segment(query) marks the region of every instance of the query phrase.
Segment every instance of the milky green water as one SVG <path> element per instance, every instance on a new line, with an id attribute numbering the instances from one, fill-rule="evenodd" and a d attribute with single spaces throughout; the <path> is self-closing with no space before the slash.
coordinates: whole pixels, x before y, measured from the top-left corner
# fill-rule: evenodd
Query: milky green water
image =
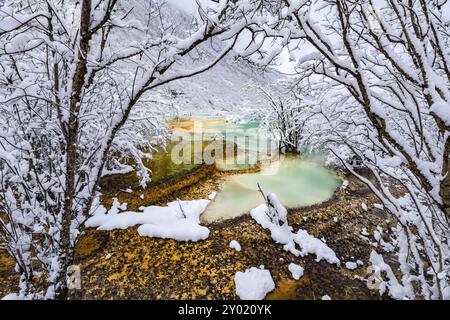
<path id="1" fill-rule="evenodd" d="M 275 193 L 283 205 L 289 208 L 308 206 L 325 201 L 331 198 L 334 192 L 340 183 L 335 174 L 326 168 L 318 161 L 297 156 L 286 156 L 283 160 L 273 163 L 258 173 L 242 174 L 231 176 L 225 180 L 221 190 L 202 216 L 203 222 L 211 222 L 236 217 L 247 213 L 252 209 L 263 203 L 262 195 L 258 192 L 257 183 L 259 183 L 265 193 L 270 192 Z"/>

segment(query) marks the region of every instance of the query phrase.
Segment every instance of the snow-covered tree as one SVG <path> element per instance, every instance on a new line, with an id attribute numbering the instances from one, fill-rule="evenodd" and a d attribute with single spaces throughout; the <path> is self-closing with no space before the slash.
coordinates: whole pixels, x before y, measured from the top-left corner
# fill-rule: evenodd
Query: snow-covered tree
<path id="1" fill-rule="evenodd" d="M 333 0 L 304 1 L 300 0 L 275 0 L 271 1 L 250 1 L 257 7 L 248 26 L 260 55 L 248 57 L 261 67 L 274 60 L 283 52 L 289 51 L 292 57 L 298 59 L 295 74 L 295 93 L 316 102 L 308 107 L 310 113 L 309 130 L 313 135 L 307 137 L 318 145 L 329 148 L 332 158 L 339 161 L 358 178 L 367 184 L 394 218 L 396 225 L 391 231 L 391 245 L 384 248 L 398 257 L 398 267 L 386 264 L 382 257 L 382 248 L 372 252 L 371 261 L 387 277 L 380 289 L 395 298 L 416 298 L 437 299 L 450 298 L 449 274 L 450 268 L 449 230 L 450 202 L 450 39 L 447 1 L 429 0 L 359 0 L 355 1 Z M 374 179 L 359 174 L 348 161 L 356 157 L 370 170 Z"/>
<path id="2" fill-rule="evenodd" d="M 266 127 L 269 132 L 271 132 L 274 137 L 279 143 L 279 151 L 283 153 L 290 152 L 298 152 L 299 150 L 302 139 L 302 135 L 305 133 L 303 129 L 307 120 L 308 114 L 304 112 L 305 104 L 303 100 L 298 98 L 289 91 L 274 94 L 261 87 L 257 87 L 262 93 L 266 100 L 266 104 L 262 104 L 258 112 L 260 116 L 262 125 Z"/>
<path id="3" fill-rule="evenodd" d="M 99 182 L 101 175 L 116 169 L 123 169 L 125 164 L 132 163 L 143 184 L 148 180 L 149 171 L 144 165 L 142 159 L 149 157 L 154 146 L 164 141 L 164 126 L 149 97 L 155 89 L 173 81 L 201 73 L 211 68 L 232 49 L 241 30 L 237 28 L 230 29 L 226 13 L 233 1 L 224 0 L 199 9 L 195 19 L 175 15 L 174 10 L 160 1 L 118 0 L 5 0 L 0 2 L 0 245 L 16 260 L 16 268 L 20 275 L 20 296 L 24 298 L 65 298 L 67 294 L 66 272 L 74 257 L 74 247 L 80 234 L 80 230 L 96 204 Z M 201 46 L 219 36 L 222 50 L 213 57 L 202 54 Z M 38 273 L 44 281 L 36 281 Z"/>

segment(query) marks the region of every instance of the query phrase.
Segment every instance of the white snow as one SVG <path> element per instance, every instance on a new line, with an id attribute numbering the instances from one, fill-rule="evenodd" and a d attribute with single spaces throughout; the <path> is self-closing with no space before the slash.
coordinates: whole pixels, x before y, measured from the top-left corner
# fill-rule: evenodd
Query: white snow
<path id="1" fill-rule="evenodd" d="M 210 193 L 208 197 L 209 200 L 214 200 L 217 194 L 218 193 L 214 191 Z"/>
<path id="2" fill-rule="evenodd" d="M 387 291 L 392 298 L 397 299 L 403 299 L 407 297 L 414 297 L 411 286 L 407 285 L 404 286 L 403 284 L 399 282 L 390 266 L 386 264 L 382 256 L 375 251 L 373 249 L 370 256 L 370 261 L 374 270 L 378 272 L 384 272 L 386 280 L 380 280 L 379 287 L 380 296 Z"/>
<path id="3" fill-rule="evenodd" d="M 326 295 L 322 296 L 321 300 L 331 300 L 331 297 L 329 295 Z"/>
<path id="4" fill-rule="evenodd" d="M 296 234 L 293 232 L 293 228 L 288 224 L 287 219 L 286 210 L 273 194 L 271 200 L 272 202 L 279 213 L 279 216 L 275 219 L 271 218 L 266 204 L 261 205 L 251 210 L 250 214 L 254 220 L 264 228 L 270 230 L 272 239 L 277 243 L 284 244 L 284 250 L 290 252 L 296 256 L 305 256 L 309 254 L 315 254 L 317 263 L 323 259 L 332 264 L 334 263 L 339 265 L 340 263 L 333 250 L 327 246 L 324 242 L 308 234 L 306 230 L 299 229 Z M 300 248 L 296 249 L 298 245 Z"/>
<path id="5" fill-rule="evenodd" d="M 229 247 L 234 249 L 239 252 L 242 250 L 240 249 L 242 249 L 240 244 L 236 240 L 232 240 L 229 244 Z"/>
<path id="6" fill-rule="evenodd" d="M 11 293 L 7 295 L 0 299 L 1 300 L 20 300 L 19 296 L 15 293 Z"/>
<path id="7" fill-rule="evenodd" d="M 346 262 L 345 265 L 347 269 L 352 270 L 356 269 L 357 267 L 357 263 L 353 262 Z"/>
<path id="8" fill-rule="evenodd" d="M 304 271 L 304 268 L 299 265 L 292 263 L 290 263 L 288 267 L 288 270 L 291 272 L 292 276 L 295 280 L 299 280 L 303 275 Z"/>
<path id="9" fill-rule="evenodd" d="M 341 187 L 342 189 L 346 189 L 348 187 L 349 183 L 347 180 L 344 180 Z"/>
<path id="10" fill-rule="evenodd" d="M 267 294 L 275 288 L 275 284 L 272 278 L 270 271 L 253 267 L 243 272 L 236 272 L 234 280 L 236 288 L 236 293 L 240 298 L 242 300 L 260 300 L 264 299 Z"/>
<path id="11" fill-rule="evenodd" d="M 200 225 L 200 216 L 205 210 L 210 201 L 206 200 L 178 201 L 170 202 L 166 207 L 158 206 L 140 207 L 141 212 L 134 212 L 130 211 L 118 213 L 120 205 L 115 198 L 112 208 L 107 212 L 104 208 L 85 222 L 87 227 L 96 227 L 101 230 L 125 229 L 139 224 L 138 233 L 142 236 L 156 237 L 181 241 L 197 241 L 206 239 L 209 235 L 209 229 Z"/>
<path id="12" fill-rule="evenodd" d="M 449 104 L 444 101 L 440 101 L 442 102 L 435 103 L 433 104 L 431 108 L 430 107 L 431 112 L 435 113 L 439 118 L 441 118 L 444 123 L 448 126 L 450 126 L 450 104 Z"/>
<path id="13" fill-rule="evenodd" d="M 368 208 L 366 204 L 364 203 L 362 203 L 361 206 L 363 210 L 364 211 L 368 211 Z"/>
<path id="14" fill-rule="evenodd" d="M 374 207 L 378 209 L 384 209 L 384 206 L 381 204 L 374 204 Z"/>
<path id="15" fill-rule="evenodd" d="M 119 174 L 124 174 L 132 172 L 134 170 L 132 166 L 126 165 L 127 166 L 123 166 L 117 169 L 113 169 L 109 170 L 105 168 L 104 168 L 102 172 L 102 176 L 105 176 Z"/>
<path id="16" fill-rule="evenodd" d="M 300 229 L 294 237 L 294 241 L 299 244 L 302 249 L 301 254 L 303 256 L 309 254 L 316 254 L 316 261 L 318 262 L 324 259 L 328 262 L 332 264 L 334 263 L 339 265 L 339 260 L 332 249 L 328 247 L 325 243 L 318 239 L 308 234 L 309 233 L 305 230 Z"/>

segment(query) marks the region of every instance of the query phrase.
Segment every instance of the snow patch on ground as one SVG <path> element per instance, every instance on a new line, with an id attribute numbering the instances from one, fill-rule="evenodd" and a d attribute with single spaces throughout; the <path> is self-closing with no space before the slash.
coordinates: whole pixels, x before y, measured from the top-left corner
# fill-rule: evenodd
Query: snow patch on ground
<path id="1" fill-rule="evenodd" d="M 346 189 L 348 187 L 349 183 L 349 181 L 348 180 L 344 180 L 341 186 L 342 189 Z"/>
<path id="2" fill-rule="evenodd" d="M 210 193 L 208 197 L 209 200 L 214 200 L 217 194 L 218 193 L 214 191 Z"/>
<path id="3" fill-rule="evenodd" d="M 101 230 L 126 229 L 140 224 L 137 232 L 142 236 L 155 237 L 169 239 L 174 239 L 180 241 L 197 241 L 206 239 L 209 235 L 209 229 L 200 225 L 200 215 L 204 212 L 210 201 L 206 200 L 178 201 L 170 202 L 166 207 L 158 206 L 140 207 L 141 212 L 128 211 L 119 213 L 119 209 L 125 210 L 126 205 L 117 203 L 119 202 L 115 198 L 112 207 L 108 212 L 103 206 L 99 206 L 93 216 L 87 220 L 86 227 L 96 227 Z"/>
<path id="4" fill-rule="evenodd" d="M 346 268 L 350 270 L 353 270 L 357 268 L 357 263 L 353 262 L 346 262 L 345 265 Z"/>
<path id="5" fill-rule="evenodd" d="M 275 206 L 281 214 L 279 217 L 278 224 L 271 219 L 267 213 L 268 211 L 266 204 L 261 205 L 251 210 L 250 214 L 254 220 L 264 228 L 270 230 L 272 239 L 277 243 L 284 244 L 284 250 L 290 252 L 296 256 L 305 256 L 309 254 L 315 254 L 317 263 L 323 259 L 330 263 L 339 265 L 340 263 L 333 250 L 327 246 L 324 242 L 308 234 L 306 230 L 299 229 L 296 234 L 293 232 L 293 228 L 288 225 L 286 214 L 285 215 L 286 209 L 278 201 L 276 197 L 272 197 L 270 201 L 275 202 Z M 301 247 L 298 250 L 297 246 Z"/>
<path id="6" fill-rule="evenodd" d="M 1 300 L 21 300 L 19 296 L 15 293 L 10 293 L 12 294 L 9 294 L 0 299 Z"/>
<path id="7" fill-rule="evenodd" d="M 305 230 L 300 229 L 294 237 L 294 241 L 299 244 L 302 249 L 300 254 L 303 256 L 310 254 L 315 254 L 317 263 L 323 259 L 332 264 L 339 264 L 339 260 L 336 256 L 333 250 L 327 246 L 324 242 L 308 234 L 309 233 Z"/>
<path id="8" fill-rule="evenodd" d="M 242 300 L 260 300 L 264 299 L 267 294 L 275 288 L 275 284 L 272 278 L 270 271 L 253 267 L 243 272 L 237 272 L 234 279 L 236 288 L 236 293 L 240 298 Z"/>
<path id="9" fill-rule="evenodd" d="M 293 278 L 296 280 L 298 280 L 303 276 L 304 272 L 304 268 L 299 265 L 292 263 L 290 263 L 288 267 L 288 269 L 291 273 Z"/>
<path id="10" fill-rule="evenodd" d="M 240 249 L 242 249 L 240 244 L 236 240 L 232 240 L 229 244 L 229 247 L 234 249 L 239 252 L 242 250 Z"/>

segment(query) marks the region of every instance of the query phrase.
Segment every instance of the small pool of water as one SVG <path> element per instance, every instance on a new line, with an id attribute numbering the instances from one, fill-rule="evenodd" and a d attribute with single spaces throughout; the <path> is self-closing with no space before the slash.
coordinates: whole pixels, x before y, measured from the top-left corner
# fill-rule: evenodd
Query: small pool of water
<path id="1" fill-rule="evenodd" d="M 325 167 L 320 157 L 309 157 L 293 155 L 281 156 L 277 155 L 278 144 L 268 132 L 260 128 L 259 122 L 251 119 L 235 122 L 231 122 L 219 117 L 194 116 L 183 118 L 171 119 L 170 125 L 175 138 L 165 151 L 155 154 L 151 164 L 154 181 L 195 168 L 196 164 L 190 162 L 175 164 L 171 156 L 172 151 L 179 141 L 188 141 L 192 147 L 187 154 L 194 160 L 195 155 L 201 154 L 210 142 L 218 139 L 233 142 L 237 149 L 237 154 L 223 159 L 216 159 L 215 164 L 217 169 L 228 171 L 240 169 L 251 169 L 256 167 L 258 163 L 263 163 L 262 170 L 256 173 L 237 174 L 226 177 L 215 199 L 210 204 L 202 217 L 203 222 L 212 222 L 236 217 L 248 213 L 252 209 L 263 203 L 263 199 L 258 190 L 258 182 L 265 193 L 271 192 L 276 194 L 284 206 L 291 208 L 307 206 L 329 200 L 340 183 L 336 175 Z"/>
<path id="2" fill-rule="evenodd" d="M 258 182 L 265 193 L 270 192 L 275 193 L 284 206 L 291 208 L 307 206 L 322 202 L 331 198 L 335 190 L 340 184 L 339 180 L 335 174 L 322 165 L 320 161 L 299 156 L 289 155 L 282 158 L 280 161 L 272 163 L 257 173 L 241 174 L 230 176 L 224 182 L 221 190 L 202 216 L 203 222 L 212 222 L 236 217 L 248 213 L 252 209 L 263 203 L 262 195 L 259 192 L 257 186 Z"/>

